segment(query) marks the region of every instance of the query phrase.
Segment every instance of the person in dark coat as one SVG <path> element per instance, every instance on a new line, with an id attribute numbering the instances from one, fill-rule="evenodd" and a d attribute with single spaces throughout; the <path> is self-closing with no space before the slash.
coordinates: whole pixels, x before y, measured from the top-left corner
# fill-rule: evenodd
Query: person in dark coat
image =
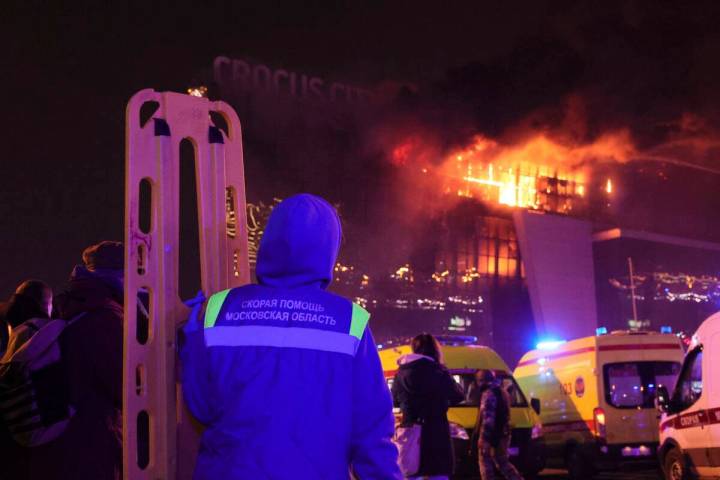
<path id="1" fill-rule="evenodd" d="M 464 398 L 461 386 L 455 382 L 442 361 L 440 345 L 432 335 L 424 333 L 413 338 L 411 345 L 413 353 L 401 356 L 398 360 L 399 368 L 392 385 L 392 392 L 395 405 L 402 410 L 402 426 L 410 426 L 417 423 L 422 423 L 420 447 L 420 467 L 415 477 L 429 477 L 435 479 L 448 478 L 454 471 L 454 457 L 447 414 L 448 408 L 461 402 Z"/>
<path id="2" fill-rule="evenodd" d="M 115 480 L 120 478 L 122 462 L 121 422 L 123 349 L 123 245 L 119 242 L 105 241 L 87 248 L 83 253 L 83 264 L 74 268 L 66 291 L 57 296 L 57 304 L 62 318 L 75 321 L 66 327 L 60 338 L 61 359 L 70 391 L 70 400 L 76 412 L 65 432 L 56 441 L 31 449 L 35 459 L 30 466 L 32 479 L 55 480 Z"/>

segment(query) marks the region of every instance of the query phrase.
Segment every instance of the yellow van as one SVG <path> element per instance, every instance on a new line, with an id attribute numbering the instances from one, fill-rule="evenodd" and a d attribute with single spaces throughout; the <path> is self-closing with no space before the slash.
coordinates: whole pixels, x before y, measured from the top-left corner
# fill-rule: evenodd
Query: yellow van
<path id="1" fill-rule="evenodd" d="M 619 331 L 608 334 L 601 330 L 598 335 L 565 342 L 549 342 L 523 356 L 514 372 L 515 377 L 524 391 L 541 400 L 541 418 L 546 446 L 548 463 L 554 466 L 564 463 L 572 479 L 588 479 L 597 471 L 617 468 L 631 464 L 657 463 L 658 431 L 654 397 L 659 386 L 674 386 L 683 357 L 683 349 L 677 336 L 670 334 Z"/>
<path id="2" fill-rule="evenodd" d="M 449 409 L 448 414 L 456 459 L 456 474 L 478 476 L 477 449 L 469 443 L 476 423 L 479 399 L 472 395 L 473 386 L 476 372 L 481 369 L 493 370 L 511 395 L 511 419 L 512 435 L 510 453 L 512 461 L 526 477 L 532 477 L 544 468 L 544 453 L 542 431 L 538 415 L 530 405 L 539 406 L 539 401 L 533 400 L 529 402 L 517 384 L 505 362 L 490 348 L 472 344 L 476 341 L 475 337 L 451 336 L 437 336 L 437 340 L 441 343 L 445 364 L 456 381 L 462 386 L 467 399 L 459 405 Z M 390 388 L 398 368 L 397 361 L 399 357 L 412 352 L 410 346 L 406 344 L 384 349 L 379 352 L 385 377 Z M 396 420 L 399 421 L 399 409 L 395 408 Z"/>

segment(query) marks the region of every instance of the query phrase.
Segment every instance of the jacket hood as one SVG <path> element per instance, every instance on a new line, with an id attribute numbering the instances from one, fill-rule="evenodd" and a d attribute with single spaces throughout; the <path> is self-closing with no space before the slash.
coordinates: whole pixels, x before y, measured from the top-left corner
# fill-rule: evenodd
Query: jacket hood
<path id="1" fill-rule="evenodd" d="M 397 361 L 397 365 L 407 365 L 418 360 L 426 359 L 432 362 L 436 362 L 433 358 L 425 355 L 412 353 L 410 354 L 406 354 L 399 357 Z"/>
<path id="2" fill-rule="evenodd" d="M 55 305 L 64 319 L 69 319 L 83 312 L 103 308 L 109 308 L 118 311 L 122 314 L 123 296 L 122 288 L 118 291 L 117 286 L 103 279 L 90 275 L 84 275 L 81 269 L 75 268 L 67 289 L 55 297 Z"/>
<path id="3" fill-rule="evenodd" d="M 334 268 L 339 250 L 341 235 L 341 228 L 339 218 L 334 208 L 324 200 L 316 196 L 308 194 L 300 194 L 288 198 L 274 208 L 260 242 L 256 267 L 258 282 L 262 285 L 283 288 L 306 286 L 316 286 L 324 289 L 332 282 Z"/>
<path id="4" fill-rule="evenodd" d="M 124 290 L 123 283 L 123 270 L 100 269 L 90 270 L 83 265 L 76 265 L 71 273 L 70 280 L 71 285 L 84 285 L 101 284 L 107 287 L 111 293 L 113 297 L 120 299 L 121 304 Z M 82 286 L 81 289 L 86 288 L 86 286 Z"/>

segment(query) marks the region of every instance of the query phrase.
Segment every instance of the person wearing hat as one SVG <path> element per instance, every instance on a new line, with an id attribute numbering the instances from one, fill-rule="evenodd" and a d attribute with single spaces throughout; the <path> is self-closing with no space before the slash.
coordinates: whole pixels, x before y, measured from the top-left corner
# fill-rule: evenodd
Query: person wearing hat
<path id="1" fill-rule="evenodd" d="M 73 268 L 67 288 L 55 298 L 61 318 L 68 320 L 77 319 L 66 327 L 60 338 L 60 344 L 64 378 L 70 390 L 70 400 L 76 412 L 66 430 L 56 441 L 32 449 L 32 455 L 37 459 L 28 466 L 31 478 L 45 479 L 112 480 L 120 478 L 122 463 L 121 427 L 123 347 L 123 282 L 124 248 L 121 242 L 103 241 L 85 249 L 82 254 L 82 263 Z"/>
<path id="2" fill-rule="evenodd" d="M 491 480 L 495 478 L 496 468 L 506 480 L 523 480 L 517 469 L 510 462 L 508 453 L 510 442 L 510 398 L 492 370 L 479 370 L 476 374 L 476 382 L 478 386 L 479 405 L 475 433 L 478 439 L 479 468 L 482 480 Z"/>

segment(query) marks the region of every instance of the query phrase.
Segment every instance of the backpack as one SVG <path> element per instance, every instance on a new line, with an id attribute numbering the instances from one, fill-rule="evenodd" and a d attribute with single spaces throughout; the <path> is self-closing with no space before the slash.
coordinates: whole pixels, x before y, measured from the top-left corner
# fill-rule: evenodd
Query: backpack
<path id="1" fill-rule="evenodd" d="M 57 438 L 64 432 L 75 412 L 69 400 L 69 389 L 64 377 L 60 351 L 59 338 L 65 328 L 83 315 L 83 313 L 69 321 L 57 319 L 30 319 L 14 329 L 10 337 L 7 350 L 0 361 L 0 420 L 15 442 L 23 446 L 32 447 L 47 443 Z"/>
<path id="2" fill-rule="evenodd" d="M 496 433 L 499 438 L 506 435 L 510 420 L 510 411 L 509 400 L 506 392 L 500 387 L 495 387 L 493 392 L 497 398 L 496 423 Z"/>

